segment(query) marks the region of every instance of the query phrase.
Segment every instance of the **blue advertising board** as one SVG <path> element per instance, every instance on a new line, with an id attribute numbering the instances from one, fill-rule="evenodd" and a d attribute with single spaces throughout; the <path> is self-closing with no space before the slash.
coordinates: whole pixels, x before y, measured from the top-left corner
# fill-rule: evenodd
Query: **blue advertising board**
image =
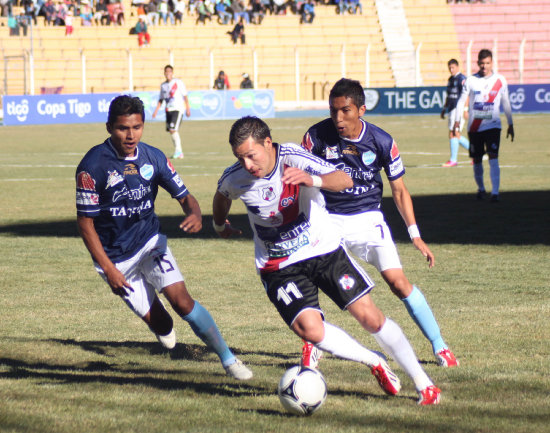
<path id="1" fill-rule="evenodd" d="M 4 96 L 3 100 L 4 116 L 4 125 L 52 124 L 57 123 L 67 124 L 80 123 L 105 122 L 111 100 L 120 94 L 115 93 L 105 94 L 40 95 L 32 96 Z M 271 118 L 275 116 L 273 90 L 237 90 L 233 91 L 192 91 L 188 93 L 192 120 L 221 119 L 235 119 L 248 115 L 252 115 L 264 118 Z M 152 115 L 158 103 L 159 92 L 132 92 L 131 94 L 143 100 L 145 107 L 145 116 L 147 121 L 153 120 Z M 154 121 L 165 121 L 165 110 L 160 110 Z"/>
<path id="2" fill-rule="evenodd" d="M 446 98 L 446 87 L 413 87 L 409 88 L 365 88 L 367 114 L 423 114 L 440 113 Z M 532 84 L 530 85 L 509 85 L 510 102 L 513 112 L 550 112 L 550 84 Z"/>

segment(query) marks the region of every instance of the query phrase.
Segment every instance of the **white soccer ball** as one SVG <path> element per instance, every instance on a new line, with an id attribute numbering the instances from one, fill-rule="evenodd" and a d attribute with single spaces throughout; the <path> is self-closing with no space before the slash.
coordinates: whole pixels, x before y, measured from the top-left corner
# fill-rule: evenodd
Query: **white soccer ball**
<path id="1" fill-rule="evenodd" d="M 278 386 L 278 396 L 284 408 L 291 413 L 298 415 L 307 415 L 311 414 L 319 409 L 325 401 L 327 394 L 327 388 L 325 380 L 322 374 L 316 369 L 297 365 L 287 370 L 282 377 Z"/>

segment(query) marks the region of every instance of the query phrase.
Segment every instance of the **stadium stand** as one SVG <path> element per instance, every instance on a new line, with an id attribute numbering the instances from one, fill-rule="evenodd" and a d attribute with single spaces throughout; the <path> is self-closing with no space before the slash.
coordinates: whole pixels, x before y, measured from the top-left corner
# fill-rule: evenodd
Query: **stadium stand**
<path id="1" fill-rule="evenodd" d="M 80 93 L 84 85 L 86 93 L 156 90 L 161 82 L 163 65 L 173 62 L 178 76 L 193 90 L 210 89 L 212 85 L 211 67 L 215 72 L 222 69 L 228 74 L 233 89 L 237 88 L 243 71 L 252 75 L 257 64 L 256 87 L 274 89 L 276 100 L 297 100 L 295 60 L 299 58 L 300 88 L 299 100 L 325 100 L 331 85 L 344 74 L 365 83 L 368 77 L 370 87 L 392 87 L 396 85 L 396 66 L 390 63 L 386 40 L 379 21 L 380 7 L 392 3 L 379 0 L 363 0 L 363 15 L 336 15 L 335 5 L 317 5 L 314 24 L 299 25 L 299 15 L 266 15 L 261 25 L 246 25 L 246 45 L 233 45 L 227 32 L 231 27 L 207 21 L 205 25 L 195 25 L 195 17 L 184 15 L 182 25 L 149 26 L 151 45 L 139 49 L 136 36 L 128 33 L 137 20 L 134 8 L 125 0 L 126 22 L 123 26 L 102 26 L 80 27 L 80 20 L 75 20 L 73 36 L 66 38 L 64 27 L 44 26 L 42 17 L 28 36 L 7 36 L 7 31 L 0 39 L 0 61 L 5 67 L 4 82 L 0 92 L 13 95 L 28 92 L 29 74 L 22 74 L 26 64 L 28 69 L 31 40 L 34 63 L 34 92 L 39 93 L 41 88 L 62 88 L 63 93 Z M 525 56 L 524 83 L 550 82 L 550 2 L 542 0 L 495 0 L 489 3 L 468 3 L 448 4 L 441 0 L 402 0 L 403 6 L 414 48 L 420 44 L 420 72 L 422 85 L 443 85 L 448 77 L 447 60 L 454 57 L 462 63 L 466 72 L 466 50 L 471 39 L 473 64 L 479 48 L 492 48 L 497 39 L 497 68 L 513 83 L 519 83 L 518 52 L 521 42 L 525 38 Z M 82 82 L 83 64 L 86 71 L 86 82 Z M 367 77 L 367 48 L 370 61 Z"/>

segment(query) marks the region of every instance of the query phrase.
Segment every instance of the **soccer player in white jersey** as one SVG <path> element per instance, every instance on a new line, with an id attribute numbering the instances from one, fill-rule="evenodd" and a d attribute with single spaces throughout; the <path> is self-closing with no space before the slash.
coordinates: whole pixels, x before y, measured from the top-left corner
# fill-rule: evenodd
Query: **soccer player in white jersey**
<path id="1" fill-rule="evenodd" d="M 154 119 L 163 103 L 165 103 L 166 117 L 166 129 L 170 134 L 174 147 L 174 153 L 172 158 L 183 159 L 184 155 L 182 150 L 181 139 L 178 131 L 182 120 L 184 108 L 187 118 L 191 115 L 186 86 L 180 79 L 174 78 L 173 67 L 167 64 L 164 69 L 164 74 L 166 81 L 161 84 L 158 104 L 152 116 Z"/>
<path id="2" fill-rule="evenodd" d="M 354 186 L 348 174 L 292 143 L 281 144 L 273 143 L 269 128 L 262 120 L 255 117 L 244 117 L 234 123 L 230 132 L 229 141 L 238 162 L 227 168 L 218 182 L 218 188 L 213 201 L 213 227 L 223 239 L 241 232 L 231 226 L 227 218 L 233 200 L 240 198 L 246 206 L 251 227 L 254 234 L 256 266 L 267 295 L 291 330 L 301 338 L 311 342 L 319 349 L 341 358 L 366 364 L 385 392 L 393 396 L 400 391 L 400 382 L 380 355 L 367 349 L 343 330 L 327 321 L 319 304 L 318 293 L 319 288 L 343 310 L 347 310 L 376 340 L 383 349 L 394 358 L 412 379 L 419 395 L 419 404 L 425 405 L 438 404 L 441 392 L 422 369 L 410 344 L 398 325 L 382 313 L 368 295 L 374 284 L 362 268 L 351 259 L 342 245 L 340 233 L 327 211 L 320 189 L 337 192 Z"/>
<path id="3" fill-rule="evenodd" d="M 154 204 L 159 186 L 169 192 L 179 203 L 185 215 L 180 227 L 184 232 L 197 233 L 202 227 L 202 216 L 198 202 L 189 192 L 171 163 L 160 150 L 140 141 L 144 126 L 144 107 L 140 98 L 123 95 L 111 101 L 106 127 L 111 137 L 89 150 L 78 166 L 76 173 L 76 191 L 77 225 L 81 236 L 92 257 L 96 270 L 110 287 L 113 293 L 121 298 L 150 328 L 164 347 L 171 350 L 177 342 L 171 317 L 158 297 L 162 292 L 177 314 L 188 323 L 197 336 L 218 355 L 228 375 L 240 380 L 250 379 L 253 373 L 236 358 L 225 342 L 208 310 L 190 296 L 182 275 L 167 243 L 167 237 L 160 233 L 160 224 L 154 210 Z"/>
<path id="4" fill-rule="evenodd" d="M 490 176 L 492 184 L 491 202 L 499 202 L 500 170 L 498 156 L 499 152 L 501 131 L 500 106 L 502 105 L 507 120 L 508 126 L 506 138 L 510 136 L 513 143 L 514 137 L 514 129 L 506 79 L 502 75 L 493 72 L 493 59 L 491 50 L 483 49 L 478 54 L 479 72 L 467 78 L 456 108 L 454 129 L 458 130 L 460 126 L 461 115 L 467 99 L 469 98 L 469 108 L 468 131 L 470 142 L 470 155 L 473 159 L 474 178 L 478 188 L 477 199 L 482 200 L 486 194 L 482 160 L 486 152 L 489 158 Z"/>

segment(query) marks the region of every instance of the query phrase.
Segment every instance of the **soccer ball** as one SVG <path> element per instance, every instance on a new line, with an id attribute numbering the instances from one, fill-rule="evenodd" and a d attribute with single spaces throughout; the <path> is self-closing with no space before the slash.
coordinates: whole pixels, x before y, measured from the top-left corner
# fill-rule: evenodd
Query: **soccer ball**
<path id="1" fill-rule="evenodd" d="M 298 365 L 292 367 L 285 372 L 280 381 L 278 387 L 278 396 L 284 408 L 291 413 L 298 415 L 309 415 L 316 411 L 321 407 L 325 400 L 327 395 L 327 388 L 325 380 L 322 374 L 316 369 Z"/>

